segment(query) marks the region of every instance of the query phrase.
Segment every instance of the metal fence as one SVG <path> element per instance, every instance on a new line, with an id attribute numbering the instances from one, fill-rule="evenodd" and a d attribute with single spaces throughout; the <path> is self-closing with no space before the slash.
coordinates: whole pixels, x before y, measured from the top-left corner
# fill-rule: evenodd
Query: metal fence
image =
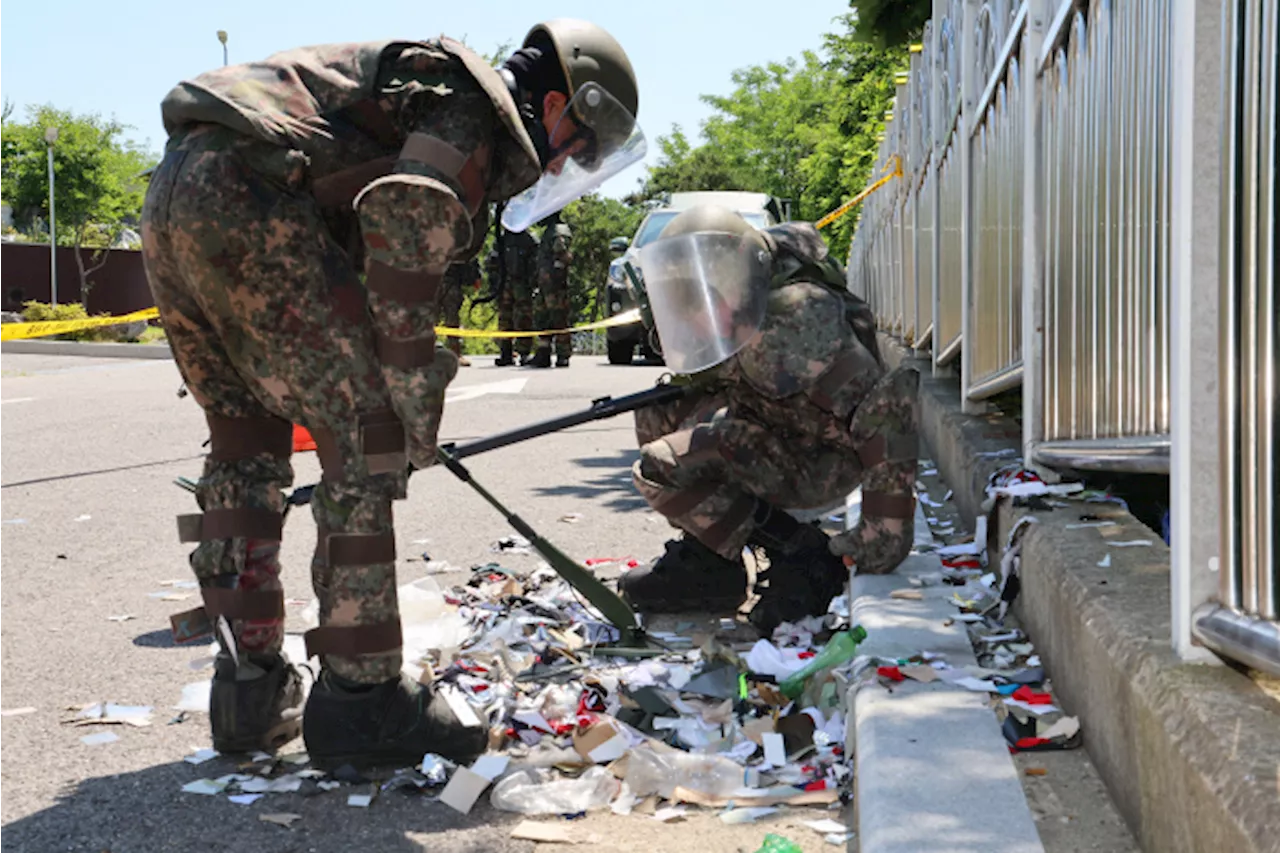
<path id="1" fill-rule="evenodd" d="M 1280 522 L 1280 425 L 1277 421 L 1277 378 L 1280 373 L 1280 326 L 1276 274 L 1280 217 L 1277 204 L 1279 108 L 1277 87 L 1280 15 L 1275 0 L 1237 0 L 1228 4 L 1228 62 L 1225 93 L 1220 257 L 1221 271 L 1220 423 L 1221 549 L 1227 570 L 1219 573 L 1219 602 L 1200 608 L 1192 630 L 1204 644 L 1256 666 L 1280 674 L 1280 571 L 1278 567 Z"/>
<path id="2" fill-rule="evenodd" d="M 1039 430 L 1029 443 L 1037 461 L 1051 465 L 1168 473 L 1169 419 L 1168 310 L 1169 0 L 1100 0 L 1043 4 L 1053 21 L 1033 56 L 1026 36 L 1029 2 L 936 0 L 937 28 L 930 24 L 928 45 L 913 57 L 909 83 L 902 86 L 880 150 L 881 167 L 898 153 L 908 160 L 903 186 L 871 197 L 852 245 L 850 286 L 869 299 L 883 328 L 918 348 L 928 343 L 939 368 L 961 361 L 964 399 L 979 402 L 1023 383 L 1024 231 L 1034 223 L 1041 248 L 1044 313 Z M 1039 143 L 1032 159 L 1025 154 L 1028 117 L 1040 124 Z M 1035 170 L 1042 191 L 1031 201 L 1026 191 L 1028 170 Z"/>

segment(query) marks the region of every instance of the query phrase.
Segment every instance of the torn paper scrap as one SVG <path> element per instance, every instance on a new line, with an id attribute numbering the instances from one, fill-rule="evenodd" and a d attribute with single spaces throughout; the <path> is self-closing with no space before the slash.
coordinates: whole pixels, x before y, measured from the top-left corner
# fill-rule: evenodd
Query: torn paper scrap
<path id="1" fill-rule="evenodd" d="M 841 833 L 841 834 L 849 832 L 848 827 L 842 823 L 831 819 L 819 819 L 821 820 L 802 821 L 803 825 L 821 834 Z"/>
<path id="2" fill-rule="evenodd" d="M 1107 545 L 1111 547 L 1135 547 L 1152 546 L 1154 541 L 1147 539 L 1141 539 L 1139 540 L 1117 541 L 1108 541 Z"/>
<path id="3" fill-rule="evenodd" d="M 440 801 L 451 808 L 463 814 L 468 814 L 478 798 L 490 784 L 491 780 L 466 767 L 459 767 L 452 776 L 439 797 Z"/>
<path id="4" fill-rule="evenodd" d="M 1054 723 L 1038 736 L 1047 740 L 1058 738 L 1070 739 L 1079 731 L 1080 727 L 1078 718 L 1074 717 L 1064 716 Z"/>
<path id="5" fill-rule="evenodd" d="M 210 694 L 212 685 L 211 680 L 188 684 L 183 687 L 179 701 L 172 707 L 176 710 L 205 713 L 209 711 Z"/>
<path id="6" fill-rule="evenodd" d="M 221 780 L 217 780 L 202 778 L 186 784 L 181 787 L 182 792 L 189 793 L 212 796 L 222 793 L 227 786 L 228 782 Z"/>
<path id="7" fill-rule="evenodd" d="M 100 732 L 91 735 L 87 735 L 80 738 L 81 742 L 86 745 L 102 745 L 120 740 L 118 735 L 112 732 Z"/>
<path id="8" fill-rule="evenodd" d="M 492 782 L 505 771 L 510 761 L 509 756 L 500 754 L 485 754 L 476 759 L 470 769 L 478 775 Z"/>
<path id="9" fill-rule="evenodd" d="M 573 844 L 578 842 L 571 834 L 569 825 L 525 820 L 515 826 L 510 833 L 511 839 L 526 840 L 535 842 Z"/>
<path id="10" fill-rule="evenodd" d="M 259 814 L 259 820 L 261 821 L 275 824 L 287 828 L 291 827 L 294 822 L 302 819 L 302 815 L 291 813 L 273 813 L 271 814 Z"/>
<path id="11" fill-rule="evenodd" d="M 1112 565 L 1110 553 L 1107 553 L 1096 565 L 1102 568 L 1108 568 Z"/>
<path id="12" fill-rule="evenodd" d="M 787 763 L 787 756 L 785 748 L 783 735 L 775 732 L 767 732 L 761 735 L 764 752 L 764 758 L 765 762 L 775 767 L 781 767 Z"/>
<path id="13" fill-rule="evenodd" d="M 659 809 L 653 815 L 654 819 L 664 823 L 683 818 L 687 812 L 687 808 L 681 805 L 670 806 Z"/>
<path id="14" fill-rule="evenodd" d="M 209 748 L 201 748 L 196 750 L 193 754 L 189 755 L 184 758 L 185 762 L 195 765 L 201 764 L 219 756 L 220 753 L 213 749 Z"/>
<path id="15" fill-rule="evenodd" d="M 234 804 L 243 805 L 250 805 L 262 798 L 263 794 L 241 794 L 229 795 L 227 799 Z"/>
<path id="16" fill-rule="evenodd" d="M 721 822 L 731 825 L 750 823 L 767 816 L 777 813 L 779 809 L 775 807 L 750 807 L 746 808 L 734 808 L 719 815 Z"/>
<path id="17" fill-rule="evenodd" d="M 347 805 L 351 807 L 368 808 L 373 800 L 373 795 L 369 794 L 350 794 L 347 799 Z"/>
<path id="18" fill-rule="evenodd" d="M 19 716 L 34 713 L 38 710 L 34 707 L 26 706 L 28 707 L 23 707 L 7 709 L 0 711 L 0 717 L 4 717 Z"/>

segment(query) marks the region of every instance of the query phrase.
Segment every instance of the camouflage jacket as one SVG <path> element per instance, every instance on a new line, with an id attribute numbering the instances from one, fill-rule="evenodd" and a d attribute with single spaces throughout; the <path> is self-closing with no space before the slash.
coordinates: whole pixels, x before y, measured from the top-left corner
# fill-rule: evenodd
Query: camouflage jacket
<path id="1" fill-rule="evenodd" d="M 339 219 L 362 201 L 371 207 L 359 225 L 377 231 L 382 217 L 375 209 L 400 200 L 395 218 L 409 228 L 390 226 L 391 235 L 363 234 L 366 246 L 390 255 L 391 265 L 408 270 L 444 265 L 451 256 L 472 257 L 484 236 L 488 202 L 505 200 L 533 184 L 541 173 L 538 159 L 509 92 L 497 72 L 480 57 L 454 40 L 443 38 L 422 42 L 390 41 L 313 46 L 278 53 L 262 61 L 217 69 L 175 86 L 162 102 L 162 118 L 171 138 L 202 124 L 215 124 L 304 155 L 314 196 Z M 409 245 L 385 245 L 388 238 L 408 237 L 405 231 L 434 232 L 430 241 L 409 237 Z"/>
<path id="2" fill-rule="evenodd" d="M 874 338 L 874 320 L 866 303 L 846 291 L 840 265 L 830 258 L 825 244 L 812 224 L 788 223 L 763 231 L 774 255 L 773 280 L 766 316 L 756 337 L 732 358 L 712 371 L 712 381 L 726 390 L 735 409 L 797 441 L 844 445 L 855 451 L 848 429 L 852 413 L 886 372 Z"/>
<path id="3" fill-rule="evenodd" d="M 572 239 L 572 232 L 568 225 L 561 222 L 556 222 L 546 228 L 541 238 L 538 255 L 538 282 L 543 286 L 553 283 L 563 285 L 567 280 L 569 266 L 572 260 L 572 254 L 570 250 Z"/>

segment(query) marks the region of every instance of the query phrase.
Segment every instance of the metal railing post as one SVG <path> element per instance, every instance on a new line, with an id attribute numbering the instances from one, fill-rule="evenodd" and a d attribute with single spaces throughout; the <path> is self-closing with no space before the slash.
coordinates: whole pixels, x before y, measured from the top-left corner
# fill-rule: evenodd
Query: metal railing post
<path id="1" fill-rule="evenodd" d="M 1051 0 L 1029 0 L 1026 27 L 1022 44 L 1024 79 L 1023 150 L 1022 265 L 1021 276 L 1022 298 L 1022 374 L 1023 458 L 1030 462 L 1034 456 L 1034 445 L 1044 437 L 1043 412 L 1043 357 L 1044 292 L 1041 224 L 1043 197 L 1041 193 L 1041 133 L 1040 110 L 1042 71 L 1038 62 L 1048 21 L 1053 11 Z"/>
<path id="2" fill-rule="evenodd" d="M 983 412 L 986 405 L 969 399 L 973 368 L 971 325 L 974 321 L 975 303 L 974 299 L 973 264 L 974 257 L 973 244 L 977 237 L 974 233 L 972 170 L 972 149 L 968 129 L 979 117 L 973 114 L 978 87 L 986 83 L 976 79 L 976 60 L 973 33 L 979 6 L 978 0 L 964 0 L 962 22 L 959 30 L 961 81 L 961 110 L 966 119 L 963 132 L 958 135 L 956 152 L 959 157 L 961 212 L 961 335 L 960 378 L 962 411 L 970 414 Z"/>
<path id="3" fill-rule="evenodd" d="M 1218 517 L 1218 359 L 1219 217 L 1204 214 L 1219 209 L 1223 73 L 1221 3 L 1216 0 L 1187 0 L 1173 5 L 1171 55 L 1178 58 L 1171 66 L 1170 236 L 1171 436 L 1170 492 L 1171 502 L 1171 617 L 1173 650 L 1184 659 L 1213 660 L 1192 638 L 1193 612 L 1217 595 L 1217 571 L 1221 569 Z"/>

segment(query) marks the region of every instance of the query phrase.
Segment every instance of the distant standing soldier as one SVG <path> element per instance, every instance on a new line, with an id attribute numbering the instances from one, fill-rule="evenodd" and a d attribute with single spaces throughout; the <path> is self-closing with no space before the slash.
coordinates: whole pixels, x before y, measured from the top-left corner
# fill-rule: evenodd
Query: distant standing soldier
<path id="1" fill-rule="evenodd" d="M 444 326 L 451 328 L 461 328 L 460 316 L 466 290 L 470 288 L 474 292 L 480 282 L 480 270 L 478 262 L 473 259 L 467 262 L 451 264 L 444 277 L 441 301 L 441 319 Z M 469 359 L 462 355 L 462 338 L 449 336 L 447 346 L 458 358 L 459 366 L 471 366 Z"/>
<path id="2" fill-rule="evenodd" d="M 572 255 L 570 250 L 572 238 L 571 228 L 561 221 L 558 213 L 548 218 L 540 243 L 538 255 L 538 282 L 539 290 L 535 323 L 539 330 L 567 329 L 570 323 L 570 298 L 568 286 L 568 273 Z M 556 335 L 544 335 L 539 340 L 539 350 L 530 363 L 535 367 L 550 367 L 551 346 L 555 347 L 556 367 L 568 367 L 572 348 L 571 333 L 563 332 Z"/>
<path id="3" fill-rule="evenodd" d="M 502 236 L 503 250 L 500 254 L 494 252 L 491 276 L 496 273 L 501 276 L 501 292 L 498 299 L 499 331 L 531 331 L 535 330 L 533 301 L 536 278 L 537 242 L 529 232 L 507 232 Z M 532 349 L 532 339 L 528 337 L 514 338 L 514 353 L 519 354 L 522 367 L 529 362 Z M 500 341 L 500 357 L 495 364 L 502 366 L 513 364 L 513 339 L 507 338 Z"/>

